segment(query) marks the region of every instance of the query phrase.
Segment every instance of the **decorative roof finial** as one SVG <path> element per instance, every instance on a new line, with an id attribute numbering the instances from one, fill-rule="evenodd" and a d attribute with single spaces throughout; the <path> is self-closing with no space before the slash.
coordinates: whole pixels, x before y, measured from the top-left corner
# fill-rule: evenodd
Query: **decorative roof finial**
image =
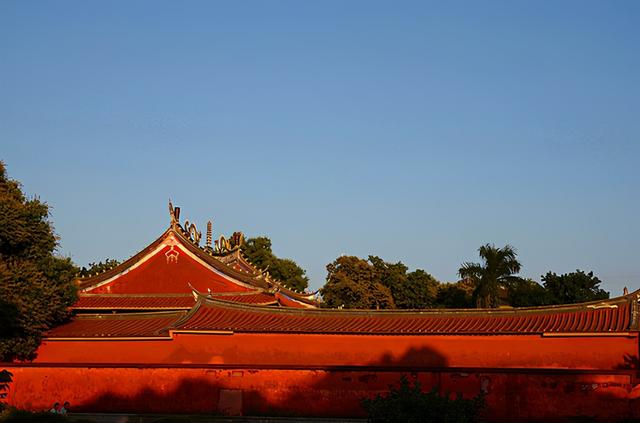
<path id="1" fill-rule="evenodd" d="M 205 246 L 211 248 L 212 240 L 212 222 L 210 221 L 207 222 L 206 242 Z"/>
<path id="2" fill-rule="evenodd" d="M 627 295 L 629 294 L 628 289 L 626 286 L 623 288 L 623 295 Z"/>
<path id="3" fill-rule="evenodd" d="M 171 222 L 171 226 L 175 228 L 179 223 L 180 211 L 180 207 L 174 207 L 170 199 L 169 200 L 169 211 Z"/>
<path id="4" fill-rule="evenodd" d="M 199 245 L 200 240 L 202 235 L 200 231 L 198 231 L 195 225 L 196 224 L 191 223 L 187 220 L 185 220 L 184 226 L 184 230 L 186 233 L 190 238 L 196 245 Z"/>
<path id="5" fill-rule="evenodd" d="M 244 236 L 242 232 L 234 232 L 231 237 L 230 241 L 231 245 L 232 248 L 236 248 L 241 246 L 244 242 Z"/>

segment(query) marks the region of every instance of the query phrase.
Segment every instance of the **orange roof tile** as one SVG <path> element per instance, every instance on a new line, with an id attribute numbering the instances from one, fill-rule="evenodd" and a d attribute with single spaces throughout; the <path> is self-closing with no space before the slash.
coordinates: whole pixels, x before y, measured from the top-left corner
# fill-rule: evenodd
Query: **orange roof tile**
<path id="1" fill-rule="evenodd" d="M 150 295 L 102 295 L 80 294 L 78 300 L 73 307 L 76 310 L 122 310 L 145 309 L 149 310 L 168 309 L 190 309 L 196 303 L 193 295 L 156 296 Z"/>
<path id="2" fill-rule="evenodd" d="M 51 338 L 110 338 L 133 337 L 159 337 L 166 336 L 165 329 L 176 323 L 186 312 L 167 312 L 94 315 L 77 316 L 70 322 L 57 327 L 48 332 L 44 337 Z"/>
<path id="3" fill-rule="evenodd" d="M 631 304 L 622 296 L 625 301 L 606 302 L 601 305 L 589 303 L 567 306 L 498 310 L 436 310 L 408 311 L 322 310 L 255 307 L 224 303 L 211 299 L 202 300 L 176 328 L 186 330 L 222 330 L 238 332 L 321 333 L 346 334 L 378 334 L 401 335 L 440 334 L 538 334 L 550 332 L 563 333 L 567 332 L 582 333 L 621 332 L 630 330 Z"/>
<path id="4" fill-rule="evenodd" d="M 253 292 L 251 293 L 212 293 L 211 297 L 222 301 L 238 303 L 258 305 L 262 305 L 275 304 L 277 303 L 276 297 L 272 294 L 267 293 L 263 292 Z"/>

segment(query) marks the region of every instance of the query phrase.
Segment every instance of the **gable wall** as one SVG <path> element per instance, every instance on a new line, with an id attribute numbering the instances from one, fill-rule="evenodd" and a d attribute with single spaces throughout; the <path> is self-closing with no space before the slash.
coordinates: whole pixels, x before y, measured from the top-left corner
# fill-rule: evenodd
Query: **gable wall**
<path id="1" fill-rule="evenodd" d="M 145 294 L 192 293 L 189 283 L 198 291 L 206 293 L 209 289 L 213 292 L 236 292 L 247 291 L 252 289 L 243 284 L 236 283 L 230 278 L 226 277 L 216 270 L 194 258 L 192 254 L 178 245 L 173 246 L 162 244 L 158 249 L 147 256 L 133 267 L 110 280 L 94 288 L 88 289 L 84 292 L 95 294 Z"/>

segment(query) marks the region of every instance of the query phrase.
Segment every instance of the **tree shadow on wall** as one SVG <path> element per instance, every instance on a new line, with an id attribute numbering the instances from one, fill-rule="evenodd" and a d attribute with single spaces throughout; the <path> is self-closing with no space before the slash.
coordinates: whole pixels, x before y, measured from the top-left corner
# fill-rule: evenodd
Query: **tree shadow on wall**
<path id="1" fill-rule="evenodd" d="M 438 387 L 441 393 L 462 394 L 467 399 L 487 391 L 487 414 L 494 421 L 591 421 L 595 419 L 614 421 L 640 417 L 640 390 L 635 368 L 613 371 L 603 370 L 602 374 L 555 371 L 527 371 L 477 372 L 449 369 L 446 357 L 430 348 L 410 348 L 400 355 L 384 354 L 377 360 L 361 366 L 329 366 L 312 370 L 293 368 L 256 369 L 208 368 L 147 369 L 141 374 L 139 369 L 95 369 L 93 381 L 107 382 L 106 391 L 87 401 L 72 403 L 72 412 L 109 412 L 159 414 L 193 414 L 316 417 L 365 417 L 360 400 L 388 392 L 390 386 L 397 386 L 402 375 L 418 381 L 425 392 Z M 91 389 L 92 381 L 87 378 L 86 385 L 73 387 L 78 390 Z M 630 366 L 638 366 L 634 355 L 624 361 Z M 136 391 L 132 389 L 133 383 L 146 386 Z M 127 379 L 131 379 L 131 386 L 118 386 L 127 384 Z"/>
<path id="2" fill-rule="evenodd" d="M 378 360 L 359 366 L 330 366 L 326 369 L 310 371 L 305 379 L 283 389 L 279 388 L 281 395 L 272 395 L 267 391 L 252 390 L 244 393 L 244 405 L 248 415 L 265 416 L 317 417 L 367 417 L 361 402 L 363 398 L 371 398 L 378 394 L 389 392 L 390 386 L 397 386 L 403 375 L 409 375 L 413 380 L 418 380 L 426 391 L 440 386 L 441 380 L 424 371 L 447 367 L 447 358 L 440 353 L 430 348 L 411 348 L 401 355 L 394 355 L 390 352 L 383 354 Z"/>
<path id="3" fill-rule="evenodd" d="M 639 361 L 637 356 L 627 355 L 618 370 L 632 370 L 628 373 L 605 370 L 600 373 L 557 370 L 541 371 L 537 369 L 513 371 L 507 369 L 500 371 L 489 369 L 485 372 L 480 371 L 449 369 L 446 357 L 428 348 L 411 348 L 400 356 L 385 353 L 377 361 L 361 367 L 354 366 L 318 371 L 301 383 L 287 387 L 286 395 L 274 399 L 265 391 L 244 392 L 244 406 L 248 415 L 311 417 L 367 417 L 360 400 L 389 392 L 390 385 L 397 387 L 403 375 L 419 383 L 423 391 L 438 390 L 440 394 L 453 398 L 460 394 L 466 399 L 474 398 L 481 393 L 486 394 L 486 407 L 482 414 L 490 421 L 565 422 L 585 422 L 600 421 L 621 422 L 640 421 L 640 381 L 638 377 Z"/>
<path id="4" fill-rule="evenodd" d="M 241 414 L 241 404 L 238 400 L 236 390 L 230 390 L 220 384 L 212 382 L 203 371 L 203 377 L 187 377 L 182 379 L 175 385 L 168 381 L 164 383 L 158 380 L 147 379 L 149 385 L 132 394 L 123 393 L 114 388 L 87 401 L 72 405 L 72 411 L 77 412 L 93 412 L 147 414 L 198 414 L 221 415 L 234 415 Z M 232 374 L 231 369 L 227 373 Z"/>
<path id="5" fill-rule="evenodd" d="M 419 370 L 426 367 L 445 367 L 447 362 L 444 356 L 429 348 L 411 348 L 399 357 L 386 353 L 377 361 L 361 366 L 330 366 L 326 369 L 312 370 L 293 368 L 255 369 L 188 369 L 199 373 L 197 377 L 190 376 L 180 379 L 177 384 L 170 379 L 163 381 L 157 378 L 164 377 L 170 378 L 172 371 L 179 372 L 185 369 L 149 369 L 144 388 L 134 392 L 117 385 L 122 384 L 127 376 L 122 375 L 115 378 L 112 373 L 98 369 L 93 371 L 104 371 L 104 375 L 96 374 L 100 381 L 111 381 L 106 391 L 89 400 L 72 404 L 73 412 L 108 412 L 154 414 L 190 414 L 284 416 L 361 417 L 365 414 L 360 399 L 388 391 L 390 386 L 398 383 L 401 375 L 414 373 L 417 378 Z M 435 381 L 423 375 L 420 381 L 429 390 Z M 131 383 L 140 383 L 137 369 L 131 371 Z M 210 373 L 215 373 L 216 377 L 206 377 Z"/>

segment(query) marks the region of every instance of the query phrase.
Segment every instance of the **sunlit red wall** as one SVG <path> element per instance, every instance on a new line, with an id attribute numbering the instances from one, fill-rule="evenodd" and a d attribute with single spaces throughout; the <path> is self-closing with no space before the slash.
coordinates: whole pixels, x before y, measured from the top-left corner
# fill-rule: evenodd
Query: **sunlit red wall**
<path id="1" fill-rule="evenodd" d="M 638 355 L 638 335 L 621 336 L 547 337 L 536 335 L 454 336 L 405 336 L 266 334 L 178 334 L 171 340 L 121 341 L 63 341 L 45 340 L 39 350 L 36 363 L 114 363 L 263 365 L 390 365 L 440 367 L 531 368 L 560 368 L 617 369 L 628 366 L 628 362 Z"/>

